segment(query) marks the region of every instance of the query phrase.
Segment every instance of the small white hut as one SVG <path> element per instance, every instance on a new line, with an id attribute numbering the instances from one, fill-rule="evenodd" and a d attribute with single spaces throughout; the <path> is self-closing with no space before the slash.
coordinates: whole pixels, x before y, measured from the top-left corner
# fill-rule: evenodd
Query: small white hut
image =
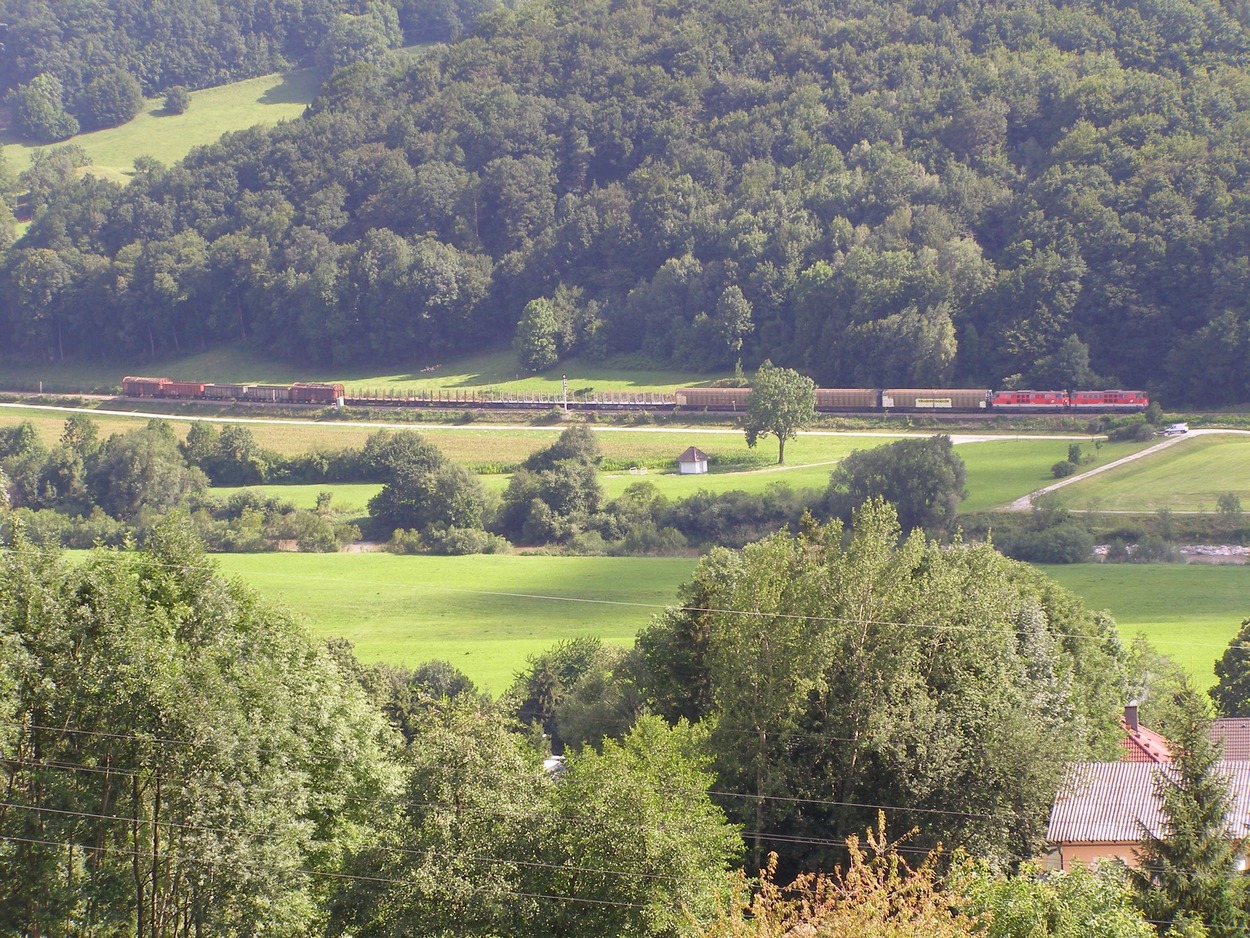
<path id="1" fill-rule="evenodd" d="M 708 456 L 695 447 L 691 446 L 678 457 L 679 474 L 703 474 L 708 472 Z"/>

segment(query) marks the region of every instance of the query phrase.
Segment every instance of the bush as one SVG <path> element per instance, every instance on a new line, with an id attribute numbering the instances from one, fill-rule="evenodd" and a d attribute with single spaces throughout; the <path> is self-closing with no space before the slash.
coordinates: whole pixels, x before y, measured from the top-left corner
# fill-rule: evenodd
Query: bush
<path id="1" fill-rule="evenodd" d="M 413 529 L 397 528 L 393 532 L 391 537 L 386 546 L 386 550 L 392 553 L 403 555 L 410 555 L 422 553 L 424 549 L 424 543 L 419 531 Z"/>
<path id="2" fill-rule="evenodd" d="M 480 529 L 450 526 L 446 528 L 435 527 L 426 532 L 425 539 L 430 553 L 446 555 L 490 554 L 509 552 L 510 543 L 503 537 L 490 534 Z"/>
<path id="3" fill-rule="evenodd" d="M 1070 476 L 1077 472 L 1078 466 L 1069 460 L 1056 462 L 1051 468 L 1051 473 L 1054 478 L 1062 478 Z"/>
<path id="4" fill-rule="evenodd" d="M 998 542 L 997 546 L 1007 555 L 1015 559 L 1035 563 L 1082 563 L 1089 560 L 1093 547 L 1093 537 L 1088 531 L 1073 522 L 1066 521 L 1058 525 L 1043 530 L 1020 532 L 1010 539 Z"/>
<path id="5" fill-rule="evenodd" d="M 142 108 L 144 100 L 138 80 L 124 70 L 117 70 L 100 76 L 89 83 L 78 96 L 75 105 L 75 112 L 84 129 L 97 129 L 119 126 L 132 120 Z"/>
<path id="6" fill-rule="evenodd" d="M 189 106 L 191 99 L 190 92 L 183 86 L 177 85 L 167 91 L 164 101 L 164 109 L 167 113 L 176 115 L 185 113 Z"/>
<path id="7" fill-rule="evenodd" d="M 1181 562 L 1183 558 L 1179 550 L 1173 545 L 1161 537 L 1151 535 L 1143 538 L 1137 543 L 1130 555 L 1130 563 L 1172 563 Z"/>

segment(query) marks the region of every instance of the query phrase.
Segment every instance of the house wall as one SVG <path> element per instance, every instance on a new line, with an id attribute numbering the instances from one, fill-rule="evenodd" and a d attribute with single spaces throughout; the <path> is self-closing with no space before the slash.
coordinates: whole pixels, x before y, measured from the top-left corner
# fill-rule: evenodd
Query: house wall
<path id="1" fill-rule="evenodd" d="M 1098 860 L 1120 859 L 1130 866 L 1137 866 L 1136 853 L 1140 846 L 1137 842 L 1112 842 L 1110 843 L 1061 844 L 1052 854 L 1052 858 L 1058 857 L 1058 864 L 1053 858 L 1048 865 L 1055 869 L 1069 870 L 1075 865 L 1091 866 Z"/>
<path id="2" fill-rule="evenodd" d="M 683 462 L 679 463 L 679 474 L 701 474 L 707 472 L 707 461 L 699 461 L 697 462 Z"/>

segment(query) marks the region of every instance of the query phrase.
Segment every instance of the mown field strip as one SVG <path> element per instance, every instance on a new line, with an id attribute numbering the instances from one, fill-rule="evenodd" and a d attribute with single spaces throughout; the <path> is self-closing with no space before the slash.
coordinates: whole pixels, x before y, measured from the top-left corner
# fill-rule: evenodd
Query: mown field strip
<path id="1" fill-rule="evenodd" d="M 1061 503 L 1072 508 L 1094 507 L 1107 511 L 1156 511 L 1163 508 L 1191 511 L 1215 511 L 1220 496 L 1230 492 L 1250 507 L 1250 437 L 1232 434 L 1212 434 L 1185 440 L 1158 453 L 1059 490 L 1056 495 Z"/>

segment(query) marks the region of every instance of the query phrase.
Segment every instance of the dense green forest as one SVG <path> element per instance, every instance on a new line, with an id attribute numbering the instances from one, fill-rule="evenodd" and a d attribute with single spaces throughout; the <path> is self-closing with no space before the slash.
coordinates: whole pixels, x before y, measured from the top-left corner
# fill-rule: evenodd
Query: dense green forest
<path id="1" fill-rule="evenodd" d="M 184 0 L 155 4 L 108 0 L 68 0 L 54 4 L 33 0 L 0 1 L 0 91 L 10 91 L 17 126 L 34 139 L 48 142 L 67 138 L 79 130 L 122 123 L 134 116 L 143 93 L 151 97 L 174 88 L 202 88 L 268 73 L 294 64 L 315 61 L 329 65 L 379 59 L 400 43 L 456 39 L 493 0 L 376 0 L 364 4 L 339 0 L 242 0 L 203 2 Z"/>
<path id="2" fill-rule="evenodd" d="M 459 350 L 509 342 L 528 304 L 525 340 L 554 341 L 557 356 L 629 353 L 706 369 L 771 358 L 833 386 L 1037 383 L 1048 386 L 1108 382 L 1145 386 L 1175 402 L 1225 404 L 1250 397 L 1250 84 L 1246 9 L 1209 2 L 851 3 L 538 3 L 484 13 L 471 36 L 414 59 L 357 62 L 333 74 L 304 121 L 231 135 L 171 168 L 145 162 L 127 187 L 73 174 L 73 152 L 46 157 L 27 179 L 34 222 L 0 269 L 0 344 L 31 357 L 178 352 L 225 340 L 251 340 L 276 356 L 325 364 L 372 361 L 426 364 Z"/>

